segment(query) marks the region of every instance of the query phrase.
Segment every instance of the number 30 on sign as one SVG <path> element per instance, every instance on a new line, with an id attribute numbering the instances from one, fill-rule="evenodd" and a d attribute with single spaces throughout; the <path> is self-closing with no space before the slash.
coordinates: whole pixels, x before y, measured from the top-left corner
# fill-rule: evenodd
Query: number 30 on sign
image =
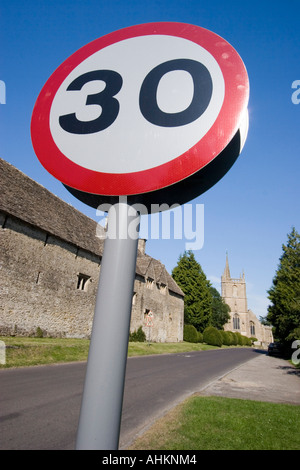
<path id="1" fill-rule="evenodd" d="M 44 86 L 37 100 L 32 117 L 31 129 L 33 145 L 38 157 L 47 170 L 67 186 L 83 192 L 102 195 L 139 195 L 169 187 L 193 175 L 206 166 L 228 146 L 240 128 L 246 113 L 249 93 L 248 77 L 243 62 L 235 50 L 226 41 L 215 34 L 200 27 L 178 23 L 151 23 L 126 28 L 93 41 L 77 51 L 56 70 Z"/>

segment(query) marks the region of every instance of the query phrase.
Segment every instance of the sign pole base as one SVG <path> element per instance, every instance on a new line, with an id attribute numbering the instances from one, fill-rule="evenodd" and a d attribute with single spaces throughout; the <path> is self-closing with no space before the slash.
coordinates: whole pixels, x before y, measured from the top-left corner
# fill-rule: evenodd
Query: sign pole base
<path id="1" fill-rule="evenodd" d="M 111 207 L 108 214 L 108 230 L 105 242 L 91 338 L 77 437 L 76 450 L 118 450 L 121 419 L 130 323 L 132 303 L 132 298 L 135 275 L 140 217 L 136 210 L 125 203 L 121 202 Z"/>

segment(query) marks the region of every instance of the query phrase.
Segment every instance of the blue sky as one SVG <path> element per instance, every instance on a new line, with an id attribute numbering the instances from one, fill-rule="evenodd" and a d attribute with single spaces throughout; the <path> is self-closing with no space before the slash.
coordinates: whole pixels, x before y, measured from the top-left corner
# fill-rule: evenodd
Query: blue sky
<path id="1" fill-rule="evenodd" d="M 0 78 L 6 85 L 6 104 L 0 104 L 0 156 L 40 183 L 55 194 L 96 220 L 96 211 L 78 201 L 66 191 L 64 187 L 41 166 L 32 148 L 30 133 L 30 123 L 33 106 L 43 85 L 56 68 L 75 51 L 91 41 L 108 33 L 131 25 L 159 21 L 173 21 L 194 24 L 210 30 L 226 39 L 238 51 L 246 66 L 250 80 L 249 133 L 243 152 L 235 164 L 223 179 L 207 192 L 192 202 L 194 210 L 197 204 L 204 204 L 204 244 L 202 249 L 195 251 L 195 255 L 207 276 L 219 290 L 227 250 L 232 277 L 238 277 L 244 269 L 247 283 L 248 305 L 257 316 L 266 314 L 268 302 L 266 291 L 270 288 L 287 235 L 294 225 L 299 232 L 299 181 L 300 105 L 293 104 L 291 98 L 293 93 L 292 82 L 300 80 L 298 2 L 291 0 L 287 2 L 253 1 L 213 1 L 149 0 L 145 2 L 133 0 L 48 1 L 36 0 L 0 0 L 0 39 L 1 43 Z M 169 271 L 176 265 L 179 255 L 185 251 L 187 239 L 177 240 L 148 239 L 147 253 L 163 262 Z"/>

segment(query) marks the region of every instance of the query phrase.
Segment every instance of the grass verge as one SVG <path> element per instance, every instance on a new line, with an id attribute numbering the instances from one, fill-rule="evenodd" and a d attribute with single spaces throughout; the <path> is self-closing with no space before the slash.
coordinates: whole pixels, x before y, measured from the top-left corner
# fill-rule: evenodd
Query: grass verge
<path id="1" fill-rule="evenodd" d="M 7 368 L 40 365 L 87 360 L 90 341 L 86 339 L 50 338 L 5 337 L 0 337 L 0 341 L 4 342 L 6 347 L 5 352 L 6 359 L 5 364 L 0 364 L 0 368 Z M 216 347 L 207 345 L 202 343 L 189 343 L 185 342 L 179 343 L 146 343 L 129 342 L 128 357 L 143 355 L 156 354 L 165 354 L 212 349 L 216 349 Z"/>
<path id="2" fill-rule="evenodd" d="M 85 361 L 87 358 L 89 346 L 89 340 L 79 339 L 41 338 L 13 337 L 0 337 L 0 340 L 4 342 L 6 347 L 6 356 L 5 364 L 0 365 L 0 369 L 4 368 L 19 367 L 50 364 L 77 361 Z"/>
<path id="3" fill-rule="evenodd" d="M 175 408 L 171 412 L 161 419 L 131 446 L 129 450 L 275 450 L 299 450 L 300 444 L 299 424 L 300 416 L 300 406 L 218 397 L 208 397 L 194 396 Z"/>
<path id="4" fill-rule="evenodd" d="M 130 342 L 128 350 L 128 356 L 141 356 L 145 355 L 158 354 L 168 354 L 184 352 L 198 351 L 212 349 L 220 349 L 220 348 L 202 343 L 190 343 L 186 342 L 178 343 L 150 343 L 150 346 L 148 343 L 134 342 Z"/>

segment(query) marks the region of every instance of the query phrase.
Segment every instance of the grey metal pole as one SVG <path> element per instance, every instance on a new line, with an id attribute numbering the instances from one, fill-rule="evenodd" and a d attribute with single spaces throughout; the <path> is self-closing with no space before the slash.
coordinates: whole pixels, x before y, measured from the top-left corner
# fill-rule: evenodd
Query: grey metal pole
<path id="1" fill-rule="evenodd" d="M 95 309 L 88 361 L 77 435 L 76 450 L 118 450 L 128 345 L 128 341 L 136 263 L 139 226 L 140 217 L 136 210 L 121 201 L 109 209 L 108 216 L 108 230 L 105 242 Z"/>

